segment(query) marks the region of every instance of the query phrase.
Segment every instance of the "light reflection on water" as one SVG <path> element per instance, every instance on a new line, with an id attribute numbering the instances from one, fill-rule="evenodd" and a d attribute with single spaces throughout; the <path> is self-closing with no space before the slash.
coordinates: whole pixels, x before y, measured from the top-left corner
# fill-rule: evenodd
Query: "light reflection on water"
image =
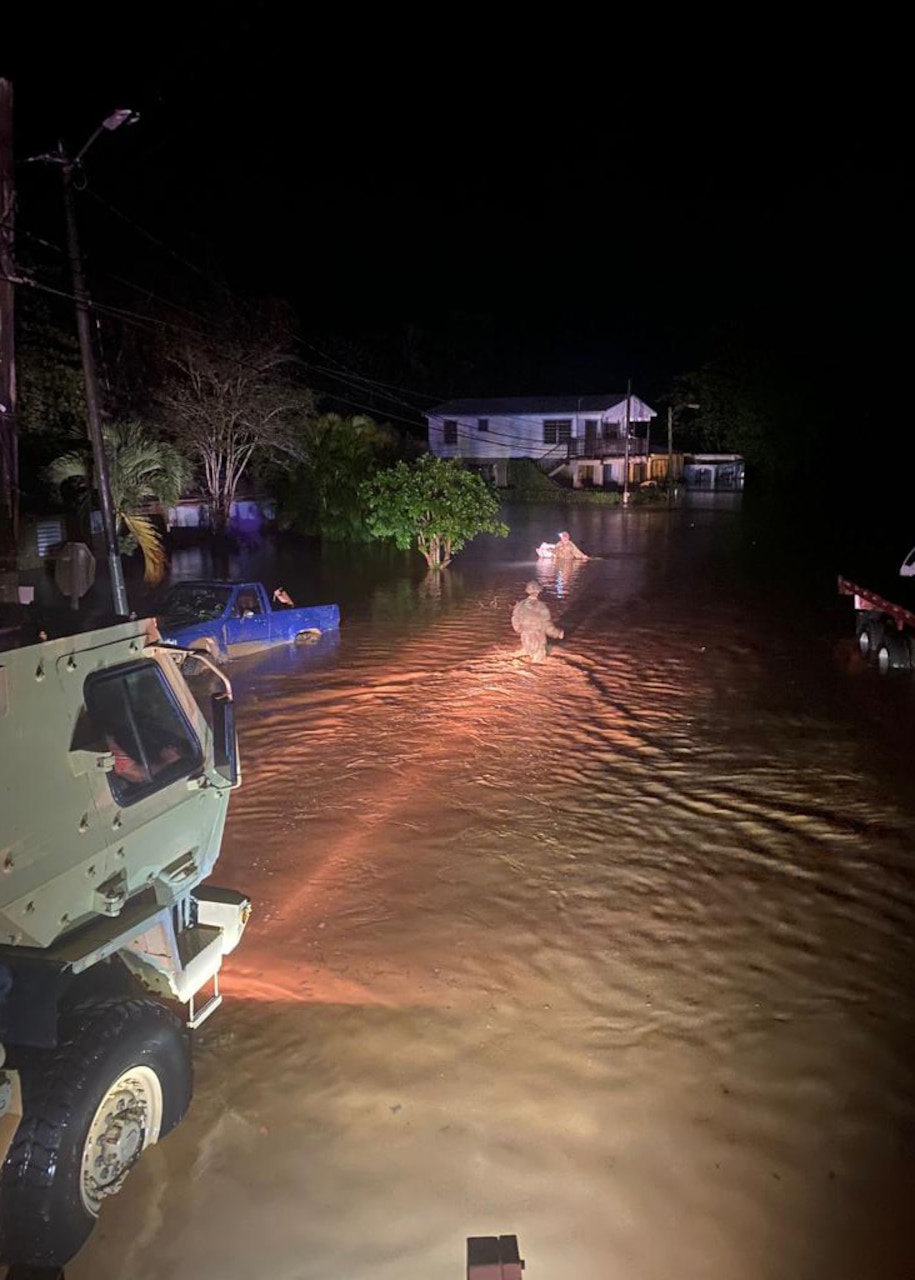
<path id="1" fill-rule="evenodd" d="M 260 547 L 227 571 L 286 585 L 303 604 L 337 598 L 345 613 L 340 637 L 322 647 L 280 650 L 233 665 L 246 784 L 234 801 L 218 880 L 250 891 L 257 911 L 225 974 L 229 1001 L 200 1037 L 197 1102 L 182 1130 L 150 1154 L 72 1271 L 73 1277 L 404 1277 L 459 1274 L 465 1235 L 518 1231 L 532 1277 L 638 1280 L 908 1276 L 912 1151 L 913 896 L 912 683 L 877 681 L 841 639 L 851 621 L 828 593 L 833 565 L 801 584 L 770 554 L 734 504 L 675 511 L 512 511 L 512 539 L 474 544 L 441 582 L 427 582 L 396 556 L 309 561 L 299 549 Z M 541 669 L 519 664 L 507 613 L 534 569 L 533 548 L 555 527 L 568 527 L 578 545 L 603 557 L 578 569 L 560 602 L 551 583 L 544 595 L 568 635 Z M 209 570 L 179 562 L 184 577 Z"/>

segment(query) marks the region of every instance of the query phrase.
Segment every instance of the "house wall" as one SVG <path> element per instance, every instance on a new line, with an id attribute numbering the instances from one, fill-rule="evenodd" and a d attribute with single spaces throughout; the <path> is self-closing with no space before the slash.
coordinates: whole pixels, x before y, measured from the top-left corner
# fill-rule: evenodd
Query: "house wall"
<path id="1" fill-rule="evenodd" d="M 457 422 L 457 444 L 448 446 L 444 442 L 444 417 L 428 417 L 428 442 L 430 451 L 437 456 L 487 460 L 516 457 L 541 458 L 551 454 L 561 457 L 562 451 L 558 445 L 544 443 L 544 421 L 571 420 L 571 439 L 585 439 L 585 420 L 597 420 L 603 429 L 604 424 L 624 424 L 626 416 L 626 401 L 603 412 L 489 416 L 489 431 L 479 431 L 477 416 L 448 419 Z M 637 396 L 630 399 L 630 422 L 646 422 L 656 415 Z"/>

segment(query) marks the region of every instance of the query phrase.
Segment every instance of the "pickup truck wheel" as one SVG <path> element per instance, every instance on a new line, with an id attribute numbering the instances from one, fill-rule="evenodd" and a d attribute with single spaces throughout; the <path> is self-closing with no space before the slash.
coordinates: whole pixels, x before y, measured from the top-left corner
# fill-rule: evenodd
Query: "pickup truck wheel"
<path id="1" fill-rule="evenodd" d="M 881 673 L 885 673 L 891 670 L 909 670 L 912 666 L 912 651 L 909 639 L 905 634 L 897 630 L 887 631 L 877 651 L 877 666 Z"/>
<path id="2" fill-rule="evenodd" d="M 318 628 L 311 628 L 313 629 L 304 630 L 296 634 L 295 639 L 295 643 L 300 644 L 316 644 L 321 637 L 322 633 Z"/>
<path id="3" fill-rule="evenodd" d="M 175 1127 L 187 1110 L 193 1089 L 189 1034 L 183 1024 L 165 1007 L 145 999 L 119 998 L 81 1005 L 68 1014 L 58 1049 L 30 1053 L 20 1062 L 24 1114 L 0 1174 L 0 1259 L 9 1264 L 38 1267 L 63 1267 L 91 1234 L 104 1199 L 118 1192 L 143 1151 Z"/>
<path id="4" fill-rule="evenodd" d="M 886 633 L 886 627 L 882 618 L 873 616 L 865 620 L 859 631 L 858 636 L 859 651 L 864 658 L 876 656 Z"/>

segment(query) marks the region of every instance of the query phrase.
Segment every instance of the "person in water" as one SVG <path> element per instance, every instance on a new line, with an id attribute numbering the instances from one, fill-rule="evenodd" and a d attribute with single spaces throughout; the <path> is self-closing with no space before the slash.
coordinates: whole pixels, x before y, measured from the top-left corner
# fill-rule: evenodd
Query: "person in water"
<path id="1" fill-rule="evenodd" d="M 560 564 L 568 565 L 576 561 L 587 561 L 590 557 L 581 551 L 571 539 L 567 531 L 559 532 L 558 541 L 553 548 L 553 557 Z"/>
<path id="2" fill-rule="evenodd" d="M 514 631 L 520 635 L 523 655 L 529 658 L 531 662 L 543 662 L 547 655 L 547 638 L 563 639 L 564 631 L 553 624 L 549 608 L 540 598 L 542 588 L 539 582 L 531 580 L 526 585 L 524 598 L 516 603 L 512 611 L 511 622 Z"/>

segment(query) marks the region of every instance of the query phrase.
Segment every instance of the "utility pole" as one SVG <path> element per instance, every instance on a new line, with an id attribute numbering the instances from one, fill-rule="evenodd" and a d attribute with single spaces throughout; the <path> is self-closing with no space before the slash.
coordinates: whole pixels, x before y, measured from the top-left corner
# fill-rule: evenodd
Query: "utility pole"
<path id="1" fill-rule="evenodd" d="M 625 420 L 625 449 L 623 503 L 625 507 L 629 502 L 629 479 L 630 457 L 630 412 L 631 390 L 631 378 L 627 382 L 627 390 Z"/>
<path id="2" fill-rule="evenodd" d="M 77 328 L 83 368 L 87 406 L 88 428 L 93 454 L 96 484 L 98 490 L 108 562 L 112 600 L 115 613 L 125 617 L 130 613 L 117 537 L 116 518 L 110 490 L 108 467 L 101 427 L 98 386 L 91 332 L 89 304 L 78 235 L 74 195 L 74 179 L 75 165 L 60 142 L 58 154 L 62 172 L 68 248 L 76 307 Z"/>
<path id="3" fill-rule="evenodd" d="M 18 438 L 15 412 L 16 399 L 14 315 L 15 241 L 15 180 L 13 157 L 13 86 L 9 80 L 0 77 L 0 599 L 6 599 L 12 590 L 14 599 L 18 598 L 17 555 L 19 493 L 18 476 Z"/>
<path id="4" fill-rule="evenodd" d="M 673 476 L 672 472 L 673 442 L 673 433 L 675 417 L 683 410 L 698 411 L 701 407 L 700 403 L 690 402 L 679 402 L 675 407 L 673 400 L 668 402 L 667 417 L 668 441 L 668 503 L 673 502 Z"/>

